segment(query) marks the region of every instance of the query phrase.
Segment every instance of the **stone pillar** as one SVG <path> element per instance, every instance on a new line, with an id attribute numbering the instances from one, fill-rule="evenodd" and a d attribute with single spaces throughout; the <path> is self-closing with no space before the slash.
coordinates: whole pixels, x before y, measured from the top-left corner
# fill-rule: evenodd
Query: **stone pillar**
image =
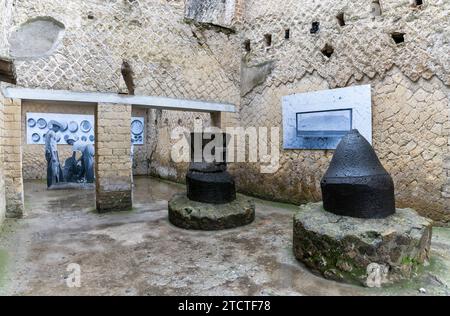
<path id="1" fill-rule="evenodd" d="M 95 120 L 96 146 L 96 207 L 99 212 L 122 211 L 130 210 L 132 207 L 132 191 L 131 176 L 132 168 L 130 156 L 131 148 L 131 137 L 130 132 L 132 105 L 98 103 Z"/>
<path id="2" fill-rule="evenodd" d="M 2 102 L 4 106 L 4 123 L 3 144 L 3 148 L 5 188 L 6 217 L 13 218 L 22 216 L 24 211 L 24 202 L 23 185 L 22 168 L 21 127 L 21 100 L 10 99 L 4 98 Z"/>
<path id="3" fill-rule="evenodd" d="M 3 99 L 0 94 L 0 225 L 1 225 L 5 217 L 6 210 L 5 189 L 4 165 L 3 141 L 4 131 L 4 104 Z"/>
<path id="4" fill-rule="evenodd" d="M 211 126 L 217 127 L 223 129 L 221 128 L 226 128 L 226 113 L 218 112 L 212 112 L 211 114 L 210 112 L 211 118 Z"/>
<path id="5" fill-rule="evenodd" d="M 245 0 L 235 0 L 235 5 L 234 22 L 238 23 L 242 23 L 244 18 L 245 2 Z"/>

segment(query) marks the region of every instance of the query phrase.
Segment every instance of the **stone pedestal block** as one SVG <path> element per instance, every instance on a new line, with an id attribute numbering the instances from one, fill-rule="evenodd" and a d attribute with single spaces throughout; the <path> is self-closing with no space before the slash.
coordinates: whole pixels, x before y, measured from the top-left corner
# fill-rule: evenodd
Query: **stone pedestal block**
<path id="1" fill-rule="evenodd" d="M 313 271 L 322 275 L 326 278 L 349 283 L 360 284 L 370 287 L 379 287 L 383 285 L 412 277 L 416 269 L 428 261 L 430 249 L 432 232 L 432 221 L 420 216 L 413 209 L 397 209 L 395 214 L 383 219 L 363 219 L 341 216 L 325 211 L 321 203 L 312 203 L 301 206 L 294 216 L 294 227 L 293 246 L 295 257 Z"/>
<path id="2" fill-rule="evenodd" d="M 215 230 L 228 229 L 246 225 L 254 221 L 255 215 L 255 205 L 253 201 L 241 195 L 237 195 L 237 199 L 232 202 L 224 204 L 211 204 L 193 201 L 189 200 L 185 192 L 175 195 L 169 202 L 169 221 L 176 226 L 186 229 L 199 230 Z"/>
<path id="3" fill-rule="evenodd" d="M 97 192 L 96 200 L 97 210 L 99 213 L 103 213 L 117 211 L 127 211 L 132 209 L 132 193 L 131 189 L 126 191 L 111 191 L 109 192 L 105 191 L 101 192 Z"/>

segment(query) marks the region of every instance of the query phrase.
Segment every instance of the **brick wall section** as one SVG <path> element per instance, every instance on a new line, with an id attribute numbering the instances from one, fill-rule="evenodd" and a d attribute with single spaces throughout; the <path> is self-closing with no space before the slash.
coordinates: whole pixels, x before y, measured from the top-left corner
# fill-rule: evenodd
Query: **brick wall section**
<path id="1" fill-rule="evenodd" d="M 237 23 L 242 23 L 244 18 L 244 10 L 245 0 L 236 0 L 235 3 L 235 9 L 234 22 Z"/>
<path id="2" fill-rule="evenodd" d="M 131 105 L 122 105 L 101 103 L 97 105 L 96 122 L 96 203 L 98 212 L 120 211 L 132 209 L 131 163 L 130 154 L 131 148 L 130 143 Z"/>
<path id="3" fill-rule="evenodd" d="M 446 182 L 443 187 L 442 191 L 442 195 L 443 199 L 445 199 L 447 207 L 447 212 L 450 213 L 450 98 L 449 96 L 447 115 L 449 119 L 446 123 L 447 129 L 448 131 L 447 152 L 446 156 L 444 160 L 444 175 L 447 179 Z"/>
<path id="4" fill-rule="evenodd" d="M 21 135 L 21 100 L 4 99 L 4 129 L 3 146 L 4 160 L 6 203 L 6 217 L 22 217 L 24 210 L 23 180 L 22 175 L 22 158 Z"/>
<path id="5" fill-rule="evenodd" d="M 4 169 L 4 163 L 3 146 L 1 146 L 3 142 L 4 126 L 4 108 L 3 99 L 0 95 L 0 224 L 0 226 L 3 221 L 5 216 L 6 210 L 5 192 Z"/>

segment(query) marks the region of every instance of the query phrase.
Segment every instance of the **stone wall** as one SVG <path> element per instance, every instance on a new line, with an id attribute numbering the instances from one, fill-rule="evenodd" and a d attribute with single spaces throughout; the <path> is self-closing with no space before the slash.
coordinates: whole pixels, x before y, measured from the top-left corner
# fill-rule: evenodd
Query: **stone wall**
<path id="1" fill-rule="evenodd" d="M 120 72 L 123 59 L 127 60 L 132 67 L 137 94 L 220 101 L 238 103 L 239 99 L 237 77 L 240 62 L 230 52 L 239 46 L 238 36 L 218 32 L 213 29 L 199 28 L 184 21 L 184 1 L 146 0 L 81 1 L 77 0 L 44 0 L 40 1 L 21 1 L 16 3 L 12 24 L 14 30 L 38 17 L 51 17 L 63 25 L 65 30 L 64 36 L 51 56 L 21 59 L 16 61 L 19 86 L 85 91 L 120 92 L 127 91 Z M 225 52 L 221 57 L 215 53 L 219 51 Z"/>
<path id="2" fill-rule="evenodd" d="M 288 94 L 371 83 L 373 98 L 373 136 L 374 146 L 383 163 L 393 176 L 396 185 L 397 201 L 400 207 L 414 207 L 421 213 L 437 220 L 450 221 L 449 181 L 448 164 L 443 164 L 449 156 L 449 104 L 450 66 L 448 57 L 450 52 L 448 38 L 450 1 L 425 1 L 422 7 L 412 6 L 409 1 L 387 0 L 381 1 L 382 16 L 373 16 L 370 1 L 276 1 L 246 0 L 245 5 L 245 18 L 241 34 L 243 45 L 241 49 L 244 69 L 273 62 L 273 69 L 263 75 L 262 83 L 243 91 L 240 110 L 240 123 L 244 126 L 280 126 L 282 122 L 280 97 Z M 289 202 L 302 202 L 321 199 L 319 182 L 332 156 L 332 151 L 311 151 L 289 150 L 282 153 L 280 170 L 276 174 L 265 175 L 258 172 L 259 168 L 250 164 L 237 166 L 236 174 L 240 190 L 253 194 Z M 392 37 L 392 33 L 404 33 L 404 42 L 397 44 Z M 311 34 L 312 22 L 320 22 L 318 33 Z M 326 47 L 334 52 L 328 57 L 321 51 Z M 241 87 L 248 86 L 247 77 L 242 77 Z M 342 13 L 345 25 L 338 21 Z"/>
<path id="3" fill-rule="evenodd" d="M 422 79 L 418 82 L 413 82 L 397 69 L 393 69 L 385 78 L 373 80 L 366 79 L 353 84 L 372 83 L 373 105 L 373 145 L 383 164 L 392 175 L 395 183 L 398 207 L 413 207 L 423 214 L 435 219 L 449 220 L 448 206 L 449 200 L 441 194 L 448 177 L 444 168 L 444 161 L 448 154 L 449 117 L 448 112 L 449 104 L 446 96 L 449 91 L 438 78 L 434 78 L 429 81 Z M 327 169 L 334 151 L 287 150 L 282 152 L 279 171 L 274 174 L 259 174 L 259 165 L 239 164 L 235 171 L 239 188 L 244 192 L 281 201 L 301 203 L 308 201 L 317 201 L 321 199 L 320 180 Z M 250 102 L 242 104 L 241 121 L 245 126 L 279 126 L 282 120 L 280 102 L 281 97 L 288 94 L 326 89 L 330 86 L 316 72 L 287 85 L 259 88 Z"/>
<path id="4" fill-rule="evenodd" d="M 4 164 L 4 149 L 2 145 L 4 140 L 4 108 L 3 99 L 0 95 L 0 226 L 3 221 L 5 217 L 6 210 L 5 189 L 5 185 Z"/>
<path id="5" fill-rule="evenodd" d="M 233 23 L 233 19 L 235 15 L 236 7 L 235 8 L 236 2 L 235 0 L 205 0 L 201 1 L 197 0 L 185 0 L 185 18 L 193 20 L 199 23 L 204 23 L 211 24 L 227 28 L 231 27 Z"/>
<path id="6" fill-rule="evenodd" d="M 126 92 L 126 87 L 120 71 L 123 60 L 127 60 L 132 67 L 136 94 L 216 101 L 239 104 L 239 36 L 222 30 L 207 23 L 199 25 L 186 21 L 184 1 L 147 0 L 83 1 L 44 0 L 16 2 L 8 33 L 13 33 L 40 17 L 50 17 L 64 26 L 64 35 L 50 56 L 40 56 L 20 58 L 15 61 L 19 86 L 81 91 Z M 208 117 L 202 114 L 152 110 L 147 112 L 147 145 L 136 147 L 135 174 L 148 174 L 151 170 L 160 176 L 177 175 L 173 178 L 181 179 L 184 170 L 169 160 L 167 143 L 159 141 L 160 137 L 165 140 L 170 138 L 169 128 L 178 125 L 191 126 L 195 117 Z M 25 178 L 39 178 L 43 176 L 42 161 L 37 173 L 29 164 L 40 156 L 27 150 L 24 168 Z M 242 4 L 240 0 L 234 8 L 241 15 Z M 143 109 L 136 109 L 137 113 L 143 113 Z M 54 108 L 57 113 L 60 108 Z"/>
<path id="7" fill-rule="evenodd" d="M 0 0 L 0 56 L 8 56 L 8 40 L 10 29 L 11 20 L 13 12 L 13 0 Z"/>
<path id="8" fill-rule="evenodd" d="M 3 221 L 5 217 L 6 212 L 5 185 L 4 162 L 4 149 L 3 145 L 4 137 L 4 99 L 0 94 L 0 226 Z M 0 57 L 8 55 L 7 40 L 7 34 L 10 22 L 9 21 L 12 11 L 10 10 L 12 1 L 0 0 Z M 0 88 L 2 87 L 2 83 L 0 83 Z"/>
<path id="9" fill-rule="evenodd" d="M 19 86 L 90 91 L 127 92 L 119 69 L 124 59 L 132 66 L 137 94 L 218 101 L 236 104 L 238 112 L 231 121 L 233 125 L 281 127 L 281 97 L 288 94 L 371 83 L 373 98 L 373 142 L 378 155 L 395 180 L 399 207 L 415 207 L 420 213 L 442 221 L 450 221 L 450 189 L 449 108 L 450 66 L 449 21 L 450 1 L 425 0 L 423 6 L 414 6 L 412 0 L 380 0 L 381 14 L 374 11 L 372 1 L 347 1 L 325 0 L 320 1 L 268 0 L 208 1 L 211 9 L 199 15 L 188 15 L 184 0 L 140 0 L 84 1 L 68 0 L 16 1 L 12 12 L 11 0 L 0 0 L 2 16 L 7 16 L 0 28 L 0 36 L 19 30 L 38 17 L 52 17 L 64 31 L 64 37 L 55 40 L 55 48 L 49 56 L 37 56 L 15 60 Z M 333 151 L 309 151 L 291 150 L 282 152 L 280 169 L 274 174 L 260 174 L 259 165 L 248 163 L 230 166 L 242 191 L 267 198 L 295 203 L 320 200 L 319 180 L 332 156 Z M 209 116 L 204 114 L 135 109 L 147 117 L 147 143 L 137 154 L 139 163 L 134 173 L 155 175 L 183 182 L 187 164 L 176 164 L 170 159 L 171 132 L 175 126 L 192 127 L 194 118 L 200 117 L 209 125 Z M 214 16 L 215 12 L 228 12 L 234 4 L 234 17 Z M 318 22 L 317 31 L 313 27 L 313 22 Z M 187 0 L 191 4 L 199 1 Z"/>

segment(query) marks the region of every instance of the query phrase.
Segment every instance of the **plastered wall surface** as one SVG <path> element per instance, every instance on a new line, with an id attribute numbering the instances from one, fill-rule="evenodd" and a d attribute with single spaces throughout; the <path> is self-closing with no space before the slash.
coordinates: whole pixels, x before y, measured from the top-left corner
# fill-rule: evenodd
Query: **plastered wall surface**
<path id="1" fill-rule="evenodd" d="M 37 17 L 50 17 L 64 25 L 64 36 L 50 56 L 37 56 L 30 58 L 21 58 L 15 61 L 19 86 L 84 91 L 127 92 L 121 73 L 122 60 L 127 60 L 131 66 L 136 87 L 136 94 L 226 102 L 239 104 L 239 38 L 237 34 L 229 34 L 205 27 L 199 27 L 184 21 L 185 6 L 183 1 L 140 0 L 136 1 L 44 1 L 34 1 L 16 2 L 14 12 L 9 13 L 10 27 L 5 29 L 6 38 Z M 146 126 L 151 133 L 147 133 L 149 148 L 155 148 L 155 153 L 146 150 L 146 146 L 136 148 L 135 174 L 148 174 L 150 169 L 164 176 L 174 174 L 175 167 L 168 157 L 167 142 L 156 146 L 160 138 L 160 129 L 164 139 L 170 138 L 170 133 L 166 133 L 169 124 L 192 126 L 193 119 L 199 116 L 209 119 L 207 115 L 202 114 L 162 111 L 148 111 L 152 118 Z M 43 174 L 42 166 L 36 171 L 32 171 L 28 162 L 34 160 L 28 153 L 24 162 L 26 178 L 40 178 Z M 63 149 L 62 155 L 66 156 L 67 149 Z"/>

